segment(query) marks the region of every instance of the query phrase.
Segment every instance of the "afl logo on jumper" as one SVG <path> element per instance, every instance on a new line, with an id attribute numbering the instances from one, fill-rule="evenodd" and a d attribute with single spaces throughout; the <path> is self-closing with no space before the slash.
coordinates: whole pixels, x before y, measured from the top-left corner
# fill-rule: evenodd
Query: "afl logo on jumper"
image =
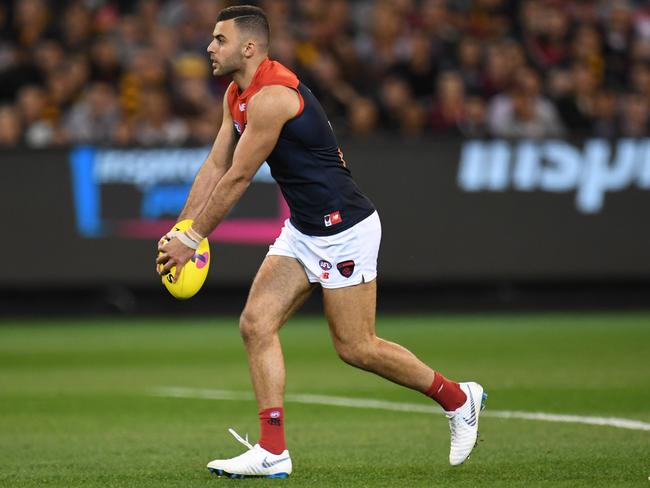
<path id="1" fill-rule="evenodd" d="M 332 268 L 332 264 L 329 261 L 325 260 L 320 260 L 319 263 L 319 267 L 320 265 L 321 269 L 326 270 L 326 271 L 331 269 Z"/>
<path id="2" fill-rule="evenodd" d="M 344 261 L 337 264 L 337 268 L 342 276 L 346 278 L 349 278 L 353 273 L 355 265 L 355 262 L 352 260 L 347 260 L 349 261 Z"/>

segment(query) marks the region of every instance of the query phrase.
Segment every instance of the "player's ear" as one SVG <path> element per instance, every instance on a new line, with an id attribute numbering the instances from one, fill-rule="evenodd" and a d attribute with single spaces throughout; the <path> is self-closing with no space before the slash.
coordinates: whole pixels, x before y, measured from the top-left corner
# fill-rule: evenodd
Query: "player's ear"
<path id="1" fill-rule="evenodd" d="M 254 41 L 253 40 L 249 40 L 244 44 L 243 49 L 243 53 L 244 57 L 249 58 L 253 57 L 256 51 L 256 45 Z"/>

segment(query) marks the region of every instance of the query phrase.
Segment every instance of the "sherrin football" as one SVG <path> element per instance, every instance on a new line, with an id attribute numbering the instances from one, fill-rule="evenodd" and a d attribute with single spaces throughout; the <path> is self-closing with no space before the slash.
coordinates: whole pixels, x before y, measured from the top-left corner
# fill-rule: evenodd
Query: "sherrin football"
<path id="1" fill-rule="evenodd" d="M 204 238 L 201 242 L 196 250 L 194 255 L 185 265 L 182 269 L 180 275 L 177 280 L 173 283 L 173 276 L 175 275 L 176 267 L 172 267 L 169 273 L 162 276 L 162 283 L 173 296 L 178 299 L 184 300 L 192 297 L 199 291 L 206 280 L 210 264 L 211 257 L 208 239 Z M 171 231 L 185 232 L 192 224 L 193 220 L 187 219 L 175 224 Z"/>

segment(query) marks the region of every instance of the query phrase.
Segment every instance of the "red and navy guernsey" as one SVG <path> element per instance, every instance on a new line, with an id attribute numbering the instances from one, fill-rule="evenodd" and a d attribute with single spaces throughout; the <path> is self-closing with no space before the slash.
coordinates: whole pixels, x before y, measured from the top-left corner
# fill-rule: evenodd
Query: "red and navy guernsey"
<path id="1" fill-rule="evenodd" d="M 227 99 L 237 138 L 245 131 L 247 120 L 247 106 L 250 98 L 264 86 L 281 85 L 294 89 L 300 97 L 300 108 L 298 114 L 284 125 L 276 145 L 267 159 L 273 177 L 277 182 L 290 209 L 292 223 L 302 234 L 318 236 L 333 235 L 349 228 L 374 213 L 374 205 L 357 187 L 343 158 L 331 126 L 319 102 L 308 88 L 302 84 L 295 74 L 283 65 L 267 58 L 259 66 L 248 88 L 242 94 L 235 83 L 231 84 L 227 94 Z"/>

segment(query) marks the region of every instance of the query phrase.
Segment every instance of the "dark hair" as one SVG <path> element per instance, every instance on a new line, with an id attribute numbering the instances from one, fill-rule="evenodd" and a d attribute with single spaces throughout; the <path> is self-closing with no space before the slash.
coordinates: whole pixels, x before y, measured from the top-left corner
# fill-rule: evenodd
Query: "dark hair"
<path id="1" fill-rule="evenodd" d="M 268 45 L 270 40 L 270 30 L 267 18 L 265 12 L 261 8 L 249 5 L 243 5 L 228 7 L 220 11 L 217 17 L 217 22 L 234 19 L 236 28 L 250 32 L 256 35 Z"/>

